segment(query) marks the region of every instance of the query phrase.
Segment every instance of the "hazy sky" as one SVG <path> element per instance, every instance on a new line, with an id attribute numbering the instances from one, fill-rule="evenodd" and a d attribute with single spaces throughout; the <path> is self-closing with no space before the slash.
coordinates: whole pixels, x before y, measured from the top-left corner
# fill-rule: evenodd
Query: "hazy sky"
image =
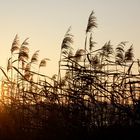
<path id="1" fill-rule="evenodd" d="M 139 39 L 140 33 L 140 0 L 0 0 L 0 66 L 5 66 L 8 58 L 10 55 L 11 44 L 13 40 L 15 35 L 18 33 L 21 42 L 27 37 L 29 37 L 29 47 L 31 51 L 31 55 L 35 51 L 39 49 L 40 51 L 40 59 L 47 57 L 51 59 L 46 69 L 46 73 L 51 74 L 56 73 L 57 65 L 59 59 L 61 43 L 64 35 L 70 25 L 72 26 L 72 32 L 75 37 L 75 48 L 83 48 L 84 44 L 85 32 L 89 15 L 93 9 L 97 18 L 98 28 L 94 32 L 94 38 L 96 42 L 98 42 L 97 46 L 100 47 L 106 42 L 110 40 L 115 47 L 119 42 L 124 41 L 128 41 L 134 44 L 135 54 L 136 58 L 139 57 L 140 47 L 140 43 Z"/>

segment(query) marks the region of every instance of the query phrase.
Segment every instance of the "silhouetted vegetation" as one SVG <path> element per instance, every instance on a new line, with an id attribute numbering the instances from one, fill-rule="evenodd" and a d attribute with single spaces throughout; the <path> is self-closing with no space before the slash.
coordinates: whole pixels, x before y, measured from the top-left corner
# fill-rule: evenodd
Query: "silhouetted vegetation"
<path id="1" fill-rule="evenodd" d="M 28 38 L 26 39 L 20 45 L 18 35 L 16 35 L 11 48 L 11 55 L 7 63 L 7 69 L 0 67 L 0 69 L 4 75 L 1 80 L 0 96 L 0 139 L 24 139 L 28 140 L 35 139 L 46 139 L 50 140 L 59 139 L 90 139 L 122 137 L 126 138 L 130 136 L 137 136 L 137 131 L 140 127 L 140 63 L 138 59 L 134 59 L 133 48 L 134 46 L 125 41 L 121 42 L 116 46 L 112 46 L 111 41 L 106 42 L 102 47 L 96 48 L 97 43 L 93 39 L 93 32 L 94 28 L 97 28 L 96 18 L 93 11 L 89 17 L 86 32 L 85 43 L 82 49 L 74 50 L 73 43 L 73 39 L 74 37 L 71 32 L 71 27 L 67 31 L 62 42 L 59 63 L 59 67 L 58 74 L 55 74 L 51 77 L 42 74 L 41 69 L 46 66 L 49 59 L 44 57 L 40 62 L 39 59 L 39 49 L 30 57 L 29 55 Z"/>

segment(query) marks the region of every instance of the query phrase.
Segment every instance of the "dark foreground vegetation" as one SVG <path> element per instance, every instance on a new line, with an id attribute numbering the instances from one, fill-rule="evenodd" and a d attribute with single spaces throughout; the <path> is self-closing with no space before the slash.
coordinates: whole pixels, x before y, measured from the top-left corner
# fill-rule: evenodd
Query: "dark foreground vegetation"
<path id="1" fill-rule="evenodd" d="M 93 41 L 93 29 L 97 27 L 96 20 L 93 11 L 89 17 L 88 24 L 86 30 L 85 44 L 83 48 L 74 51 L 73 46 L 73 36 L 70 27 L 67 31 L 62 42 L 61 49 L 58 74 L 51 77 L 42 74 L 41 72 L 49 60 L 47 57 L 38 62 L 39 51 L 37 50 L 30 58 L 29 56 L 28 39 L 25 39 L 21 45 L 17 34 L 12 44 L 10 58 L 8 59 L 7 70 L 1 67 L 0 68 L 4 75 L 1 80 L 0 101 L 0 139 L 27 140 L 33 140 L 46 139 L 50 140 L 61 139 L 69 139 L 73 140 L 80 139 L 109 139 L 122 138 L 126 139 L 129 138 L 134 139 L 138 136 L 139 138 L 140 120 L 140 64 L 138 59 L 134 59 L 133 49 L 133 45 L 129 45 L 129 43 L 124 41 L 113 47 L 110 41 L 106 42 L 100 49 L 95 47 L 97 43 Z"/>

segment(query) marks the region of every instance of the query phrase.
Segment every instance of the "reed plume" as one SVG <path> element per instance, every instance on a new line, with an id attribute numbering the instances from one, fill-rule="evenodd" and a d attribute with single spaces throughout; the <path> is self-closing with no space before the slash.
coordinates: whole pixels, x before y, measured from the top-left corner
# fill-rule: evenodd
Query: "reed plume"
<path id="1" fill-rule="evenodd" d="M 133 51 L 133 45 L 131 45 L 129 49 L 125 52 L 125 61 L 132 61 L 134 56 Z"/>
<path id="2" fill-rule="evenodd" d="M 38 62 L 39 50 L 38 50 L 32 55 L 31 62 L 32 63 L 37 63 Z"/>
<path id="3" fill-rule="evenodd" d="M 47 61 L 51 60 L 47 58 L 43 58 L 45 59 L 42 59 L 39 65 L 39 69 L 41 67 L 46 67 L 47 63 Z"/>
<path id="4" fill-rule="evenodd" d="M 76 52 L 74 58 L 75 56 L 76 61 L 80 61 L 82 57 L 85 57 L 86 53 L 87 52 L 83 49 L 78 49 Z"/>
<path id="5" fill-rule="evenodd" d="M 20 48 L 19 51 L 19 55 L 18 59 L 19 61 L 23 61 L 28 60 L 29 56 L 29 48 L 27 46 L 29 43 L 26 41 L 30 38 L 26 38 L 23 43 L 22 43 Z"/>
<path id="6" fill-rule="evenodd" d="M 96 17 L 94 15 L 94 11 L 92 11 L 89 17 L 87 26 L 86 31 L 85 45 L 85 51 L 87 49 L 87 45 L 88 33 L 92 32 L 93 28 L 97 28 Z M 90 47 L 89 49 L 91 49 Z"/>
<path id="7" fill-rule="evenodd" d="M 18 35 L 16 35 L 12 44 L 11 51 L 11 53 L 14 53 L 14 51 L 19 50 L 19 39 Z"/>
<path id="8" fill-rule="evenodd" d="M 127 42 L 128 41 L 124 41 L 124 42 L 119 43 L 117 47 L 116 48 L 116 53 L 115 57 L 117 64 L 122 64 L 120 63 L 124 62 L 124 48 Z"/>
<path id="9" fill-rule="evenodd" d="M 7 73 L 12 67 L 11 60 L 11 56 L 8 60 L 7 67 Z"/>
<path id="10" fill-rule="evenodd" d="M 93 28 L 97 28 L 96 17 L 94 15 L 94 11 L 92 11 L 89 17 L 87 26 L 86 31 L 86 33 L 91 32 Z"/>
<path id="11" fill-rule="evenodd" d="M 61 49 L 63 55 L 68 55 L 69 53 L 70 51 L 71 53 L 73 41 L 73 35 L 69 32 L 71 31 L 71 27 L 69 27 L 68 31 L 66 33 L 62 42 Z"/>
<path id="12" fill-rule="evenodd" d="M 113 49 L 110 41 L 109 41 L 106 43 L 105 44 L 102 48 L 102 50 L 101 54 L 107 58 L 112 54 L 113 54 Z"/>

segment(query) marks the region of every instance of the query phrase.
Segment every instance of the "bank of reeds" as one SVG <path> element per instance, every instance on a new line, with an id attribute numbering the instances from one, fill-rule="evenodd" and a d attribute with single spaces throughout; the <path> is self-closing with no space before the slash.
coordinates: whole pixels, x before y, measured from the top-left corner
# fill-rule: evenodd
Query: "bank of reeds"
<path id="1" fill-rule="evenodd" d="M 93 39 L 93 30 L 97 27 L 96 18 L 93 11 L 89 17 L 86 33 L 85 42 L 83 48 L 77 50 L 74 55 L 73 40 L 74 37 L 71 33 L 71 27 L 67 31 L 62 42 L 60 55 L 58 75 L 51 77 L 44 75 L 40 72 L 41 67 L 46 67 L 47 62 L 50 59 L 44 58 L 39 63 L 39 49 L 30 57 L 29 55 L 28 38 L 26 39 L 20 45 L 18 35 L 16 35 L 11 48 L 11 55 L 7 63 L 7 70 L 0 67 L 1 70 L 4 75 L 1 81 L 0 116 L 0 136 L 5 137 L 10 138 L 12 135 L 14 139 L 24 138 L 29 139 L 40 139 L 46 138 L 50 139 L 65 138 L 83 138 L 98 137 L 101 132 L 111 135 L 112 134 L 116 135 L 115 131 L 121 130 L 125 130 L 124 133 L 134 128 L 140 127 L 140 90 L 139 86 L 140 82 L 140 65 L 139 60 L 134 59 L 133 46 L 126 42 L 125 41 L 120 43 L 114 47 L 111 43 L 111 41 L 106 42 L 101 48 L 96 49 L 96 43 Z M 124 134 L 120 131 L 120 135 Z"/>

